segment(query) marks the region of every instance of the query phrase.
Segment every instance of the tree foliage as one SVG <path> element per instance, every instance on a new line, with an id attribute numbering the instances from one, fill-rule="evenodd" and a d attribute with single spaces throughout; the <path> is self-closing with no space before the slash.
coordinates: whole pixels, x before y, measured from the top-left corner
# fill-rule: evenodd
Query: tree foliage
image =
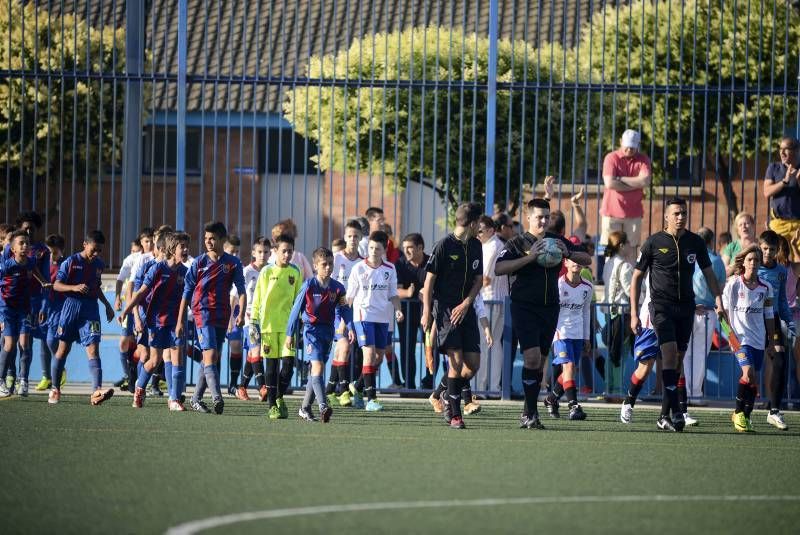
<path id="1" fill-rule="evenodd" d="M 316 85 L 300 86 L 290 91 L 284 105 L 284 114 L 298 132 L 318 144 L 320 153 L 316 160 L 321 170 L 362 171 L 373 174 L 386 173 L 402 189 L 409 179 L 431 184 L 453 204 L 463 200 L 481 198 L 484 190 L 486 163 L 486 123 L 489 41 L 485 38 L 444 27 L 428 27 L 368 36 L 354 42 L 348 50 L 311 59 L 308 69 L 309 79 L 350 80 L 346 86 Z M 558 130 L 559 120 L 558 110 L 568 101 L 559 93 L 541 94 L 536 99 L 519 91 L 499 90 L 497 97 L 497 118 L 511 118 L 513 128 L 498 122 L 496 144 L 496 175 L 503 178 L 503 188 L 498 191 L 498 200 L 505 195 L 505 177 L 513 177 L 510 198 L 517 199 L 520 183 L 530 183 L 534 176 L 544 174 L 548 148 L 545 143 L 533 144 L 533 128 Z M 563 80 L 563 69 L 551 68 L 551 64 L 563 65 L 564 52 L 558 45 L 537 51 L 522 41 L 501 40 L 498 45 L 497 81 L 503 83 L 526 79 L 559 82 Z"/>
<path id="2" fill-rule="evenodd" d="M 599 167 L 603 154 L 616 146 L 623 130 L 630 127 L 642 131 L 642 148 L 653 155 L 657 181 L 676 176 L 680 160 L 688 156 L 706 162 L 722 182 L 731 214 L 738 209 L 729 163 L 770 153 L 787 127 L 795 126 L 798 104 L 793 88 L 799 71 L 795 47 L 800 40 L 800 15 L 786 2 L 702 0 L 634 0 L 624 5 L 600 7 L 583 28 L 575 47 L 565 50 L 557 43 L 498 42 L 497 82 L 525 83 L 497 92 L 496 202 L 519 197 L 523 184 L 533 184 L 561 169 L 561 182 L 583 181 L 585 168 Z M 321 149 L 317 162 L 321 170 L 360 171 L 393 175 L 401 188 L 410 180 L 430 181 L 452 203 L 483 194 L 486 156 L 486 92 L 489 40 L 457 29 L 434 27 L 367 36 L 353 42 L 349 50 L 311 59 L 307 72 L 310 79 L 335 80 L 347 83 L 298 86 L 288 93 L 283 112 L 299 133 L 315 141 Z M 424 81 L 427 88 L 413 86 Z"/>
<path id="3" fill-rule="evenodd" d="M 592 96 L 592 109 L 605 111 L 593 114 L 591 128 L 584 139 L 595 153 L 598 145 L 605 148 L 615 146 L 624 128 L 641 130 L 643 151 L 652 151 L 654 163 L 661 174 L 676 178 L 678 160 L 689 156 L 707 160 L 707 167 L 716 172 L 724 187 L 730 213 L 739 210 L 728 163 L 771 153 L 788 126 L 795 126 L 797 114 L 797 95 L 791 89 L 798 76 L 796 45 L 800 40 L 800 16 L 788 3 L 700 0 L 680 2 L 639 0 L 617 9 L 608 8 L 595 14 L 590 25 L 583 30 L 574 54 L 575 76 L 582 82 L 620 84 L 616 92 Z M 757 94 L 759 88 L 777 88 L 776 93 Z"/>
<path id="4" fill-rule="evenodd" d="M 0 10 L 0 66 L 26 74 L 0 80 L 0 168 L 7 169 L 12 189 L 21 181 L 49 176 L 56 181 L 59 175 L 83 177 L 89 169 L 95 177 L 98 167 L 103 171 L 121 163 L 124 101 L 124 83 L 98 80 L 83 73 L 123 73 L 125 69 L 125 31 L 120 28 L 95 29 L 80 18 L 70 14 L 58 15 L 36 7 L 36 2 L 1 2 Z M 0 191 L 5 195 L 5 184 L 2 180 Z M 111 127 L 116 120 L 116 138 Z"/>

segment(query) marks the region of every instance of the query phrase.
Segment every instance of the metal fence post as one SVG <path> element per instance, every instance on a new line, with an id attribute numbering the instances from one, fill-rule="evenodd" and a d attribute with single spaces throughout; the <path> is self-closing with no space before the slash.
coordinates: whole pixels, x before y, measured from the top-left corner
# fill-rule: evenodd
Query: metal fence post
<path id="1" fill-rule="evenodd" d="M 487 129 L 485 191 L 485 213 L 490 215 L 494 213 L 495 179 L 496 118 L 497 94 L 498 33 L 498 0 L 490 0 L 489 27 L 488 85 L 487 93 Z"/>
<path id="2" fill-rule="evenodd" d="M 187 91 L 186 84 L 187 62 L 187 23 L 188 13 L 187 0 L 179 0 L 178 23 L 178 74 L 177 97 L 177 142 L 176 147 L 177 153 L 176 200 L 176 228 L 182 230 L 186 229 L 185 220 L 186 174 L 186 101 Z"/>
<path id="3" fill-rule="evenodd" d="M 125 86 L 123 162 L 121 213 L 121 221 L 120 258 L 124 258 L 128 253 L 129 244 L 137 236 L 140 224 L 141 179 L 142 159 L 142 84 L 141 78 L 144 58 L 144 16 L 145 2 L 127 2 L 126 5 L 125 66 L 128 77 Z"/>

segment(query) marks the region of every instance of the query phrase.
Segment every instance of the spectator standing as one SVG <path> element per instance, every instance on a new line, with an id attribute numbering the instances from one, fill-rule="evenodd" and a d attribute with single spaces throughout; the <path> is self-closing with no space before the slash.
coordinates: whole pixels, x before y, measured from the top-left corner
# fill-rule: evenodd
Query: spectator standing
<path id="1" fill-rule="evenodd" d="M 500 213 L 493 216 L 493 221 L 495 222 L 496 236 L 504 243 L 516 235 L 515 228 L 515 223 L 507 213 Z"/>
<path id="2" fill-rule="evenodd" d="M 734 218 L 734 224 L 738 239 L 730 242 L 722 249 L 721 257 L 726 268 L 726 275 L 729 277 L 733 275 L 735 270 L 733 260 L 740 251 L 752 245 L 758 245 L 755 232 L 755 220 L 753 216 L 747 212 L 741 212 Z"/>
<path id="3" fill-rule="evenodd" d="M 504 299 L 509 294 L 507 277 L 495 275 L 495 265 L 499 252 L 504 248 L 504 243 L 497 237 L 494 222 L 489 216 L 482 216 L 479 221 L 477 236 L 482 245 L 483 276 L 481 293 L 489 319 L 491 338 L 494 342 L 490 348 L 485 337 L 481 337 L 481 365 L 477 374 L 476 391 L 499 391 L 503 360 L 503 348 L 500 342 L 502 336 L 504 324 Z"/>
<path id="4" fill-rule="evenodd" d="M 779 149 L 780 162 L 771 163 L 766 170 L 763 190 L 765 198 L 769 199 L 770 207 L 770 217 L 769 228 L 788 240 L 792 250 L 792 263 L 800 263 L 800 254 L 798 247 L 797 231 L 800 230 L 800 184 L 798 184 L 798 169 L 800 169 L 800 141 L 792 137 L 785 137 L 780 140 Z"/>
<path id="5" fill-rule="evenodd" d="M 608 154 L 604 158 L 603 171 L 604 190 L 600 212 L 601 216 L 601 244 L 607 244 L 612 231 L 623 231 L 627 235 L 629 244 L 635 249 L 639 247 L 643 207 L 644 189 L 650 187 L 652 166 L 649 158 L 638 151 L 641 137 L 638 131 L 628 129 L 622 134 L 619 149 Z"/>
<path id="6" fill-rule="evenodd" d="M 406 388 L 411 389 L 416 389 L 416 347 L 418 335 L 421 330 L 420 322 L 422 311 L 422 305 L 420 299 L 420 294 L 426 278 L 426 267 L 429 257 L 424 251 L 425 245 L 423 237 L 416 232 L 405 236 L 402 242 L 403 257 L 398 260 L 396 267 L 398 282 L 398 295 L 402 300 L 401 305 L 406 321 L 399 326 L 400 359 Z M 429 388 L 433 388 L 433 378 L 429 373 L 422 381 L 430 384 Z"/>
<path id="7" fill-rule="evenodd" d="M 705 374 L 707 357 L 710 350 L 713 335 L 718 326 L 718 319 L 715 309 L 715 299 L 700 268 L 696 263 L 693 278 L 693 286 L 696 304 L 693 328 L 684 362 L 684 372 L 688 397 L 697 402 L 703 397 L 703 385 Z M 702 227 L 697 233 L 703 240 L 706 245 L 711 265 L 719 287 L 724 287 L 726 278 L 725 267 L 720 257 L 714 251 L 714 232 L 706 227 Z M 686 425 L 692 425 L 696 421 L 685 413 Z"/>
<path id="8" fill-rule="evenodd" d="M 604 300 L 609 306 L 603 333 L 603 340 L 608 350 L 608 358 L 610 365 L 605 373 L 606 393 L 613 393 L 621 386 L 621 370 L 622 356 L 625 346 L 629 344 L 632 333 L 629 329 L 630 319 L 630 288 L 633 269 L 629 259 L 630 249 L 627 234 L 621 231 L 612 231 L 608 237 L 608 241 L 605 251 L 606 261 L 603 268 Z"/>

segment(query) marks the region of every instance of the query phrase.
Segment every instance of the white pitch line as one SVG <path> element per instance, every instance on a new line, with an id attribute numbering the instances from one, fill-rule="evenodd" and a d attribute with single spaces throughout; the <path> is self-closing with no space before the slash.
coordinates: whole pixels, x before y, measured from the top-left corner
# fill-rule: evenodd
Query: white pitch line
<path id="1" fill-rule="evenodd" d="M 479 507 L 513 505 L 527 505 L 592 503 L 675 502 L 734 502 L 757 501 L 800 501 L 800 495 L 679 495 L 657 495 L 645 496 L 636 495 L 632 496 L 577 496 L 498 498 L 490 498 L 467 500 L 411 501 L 366 503 L 348 504 L 337 504 L 266 510 L 211 517 L 206 519 L 184 523 L 167 530 L 166 535 L 191 535 L 206 530 L 228 525 L 258 520 L 338 513 L 384 510 L 421 509 L 460 507 Z"/>

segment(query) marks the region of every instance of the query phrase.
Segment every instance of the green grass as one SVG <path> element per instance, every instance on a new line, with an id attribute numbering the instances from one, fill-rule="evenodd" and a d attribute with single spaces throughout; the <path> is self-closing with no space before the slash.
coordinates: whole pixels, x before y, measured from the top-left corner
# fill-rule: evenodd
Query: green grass
<path id="1" fill-rule="evenodd" d="M 0 514 L 5 532 L 95 532 L 158 533 L 182 523 L 225 514 L 316 505 L 499 498 L 594 496 L 641 496 L 643 501 L 632 503 L 559 503 L 422 508 L 307 515 L 239 523 L 214 529 L 208 533 L 266 532 L 271 533 L 523 533 L 546 530 L 556 533 L 634 533 L 653 532 L 696 533 L 795 532 L 800 524 L 800 504 L 796 501 L 761 500 L 656 502 L 649 496 L 748 495 L 800 495 L 800 414 L 786 413 L 790 431 L 779 432 L 766 424 L 764 411 L 753 414 L 758 434 L 743 435 L 733 432 L 728 411 L 698 411 L 702 424 L 680 435 L 657 432 L 654 409 L 637 408 L 633 425 L 619 424 L 617 406 L 588 407 L 589 421 L 545 420 L 546 431 L 517 430 L 519 403 L 486 405 L 480 415 L 467 418 L 467 431 L 450 431 L 423 403 L 387 401 L 384 414 L 338 408 L 330 425 L 303 423 L 296 418 L 298 399 L 289 400 L 290 420 L 267 421 L 263 403 L 227 401 L 224 416 L 168 413 L 164 401 L 148 399 L 144 409 L 132 410 L 129 397 L 115 397 L 102 407 L 90 407 L 85 396 L 64 396 L 58 406 L 48 406 L 44 396 L 0 401 L 4 483 L 0 488 Z"/>

